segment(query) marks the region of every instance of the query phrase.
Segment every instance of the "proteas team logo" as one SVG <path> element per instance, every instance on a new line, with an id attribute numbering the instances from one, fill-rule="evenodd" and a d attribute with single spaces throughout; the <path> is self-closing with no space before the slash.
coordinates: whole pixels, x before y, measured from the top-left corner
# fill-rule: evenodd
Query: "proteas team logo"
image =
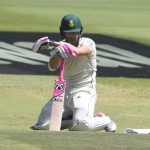
<path id="1" fill-rule="evenodd" d="M 75 26 L 74 21 L 72 20 L 70 20 L 68 24 L 69 27 L 72 28 Z"/>

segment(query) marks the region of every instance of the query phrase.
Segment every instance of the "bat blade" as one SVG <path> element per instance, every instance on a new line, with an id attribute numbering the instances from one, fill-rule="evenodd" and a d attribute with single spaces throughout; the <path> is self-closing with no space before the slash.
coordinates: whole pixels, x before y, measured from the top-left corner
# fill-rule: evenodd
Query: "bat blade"
<path id="1" fill-rule="evenodd" d="M 54 86 L 53 99 L 52 105 L 51 112 L 50 122 L 49 131 L 60 131 L 62 118 L 63 108 L 64 104 L 64 100 L 66 85 L 66 81 L 64 80 L 57 79 L 59 80 L 55 80 Z"/>

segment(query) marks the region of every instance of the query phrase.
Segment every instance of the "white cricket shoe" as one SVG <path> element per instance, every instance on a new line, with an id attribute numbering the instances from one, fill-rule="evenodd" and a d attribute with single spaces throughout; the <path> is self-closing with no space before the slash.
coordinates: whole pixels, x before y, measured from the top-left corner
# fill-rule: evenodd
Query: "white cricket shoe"
<path id="1" fill-rule="evenodd" d="M 117 128 L 116 124 L 113 120 L 112 122 L 110 122 L 106 128 L 105 127 L 106 132 L 115 132 Z"/>

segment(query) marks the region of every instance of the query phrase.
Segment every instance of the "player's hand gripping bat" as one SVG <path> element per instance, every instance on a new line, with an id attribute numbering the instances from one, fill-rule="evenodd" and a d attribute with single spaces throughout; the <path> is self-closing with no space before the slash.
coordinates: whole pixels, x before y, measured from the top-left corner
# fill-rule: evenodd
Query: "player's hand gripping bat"
<path id="1" fill-rule="evenodd" d="M 32 47 L 33 52 L 38 53 L 39 53 L 50 56 L 51 57 L 52 57 L 58 53 L 64 58 L 72 58 L 76 56 L 76 54 L 72 47 L 69 43 L 63 42 L 57 42 L 50 40 L 47 36 L 45 37 L 39 38 L 34 44 Z M 57 47 L 57 51 L 49 51 L 51 50 L 55 47 L 56 49 Z"/>
<path id="2" fill-rule="evenodd" d="M 50 40 L 47 36 L 45 37 L 40 38 L 33 44 L 32 48 L 33 52 L 38 53 L 44 54 L 45 55 L 49 55 L 49 49 L 48 48 L 52 47 L 54 45 L 54 41 Z"/>
<path id="3" fill-rule="evenodd" d="M 50 122 L 49 131 L 60 131 L 61 126 L 62 116 L 64 104 L 64 99 L 66 86 L 66 82 L 63 78 L 64 70 L 64 59 L 62 59 L 61 62 L 60 70 L 59 79 L 57 80 L 55 80 L 54 86 L 54 90 L 53 94 L 51 112 Z"/>

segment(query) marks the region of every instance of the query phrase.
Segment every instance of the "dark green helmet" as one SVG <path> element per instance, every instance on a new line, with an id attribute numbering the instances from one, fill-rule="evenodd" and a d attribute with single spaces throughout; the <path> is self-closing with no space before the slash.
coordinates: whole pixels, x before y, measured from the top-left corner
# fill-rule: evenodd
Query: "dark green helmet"
<path id="1" fill-rule="evenodd" d="M 79 17 L 76 16 L 72 14 L 71 14 L 64 16 L 62 19 L 60 29 L 61 35 L 63 35 L 63 32 L 80 32 L 81 35 L 81 33 L 83 28 L 80 20 Z"/>

